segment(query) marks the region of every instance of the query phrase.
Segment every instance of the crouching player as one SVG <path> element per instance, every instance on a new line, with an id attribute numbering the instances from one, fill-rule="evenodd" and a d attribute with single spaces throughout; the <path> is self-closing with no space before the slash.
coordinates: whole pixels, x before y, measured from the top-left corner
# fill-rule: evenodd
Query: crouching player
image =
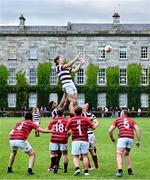
<path id="1" fill-rule="evenodd" d="M 57 163 L 58 153 L 59 149 L 63 154 L 64 160 L 64 173 L 68 172 L 67 171 L 68 163 L 68 134 L 65 130 L 65 128 L 68 122 L 68 119 L 63 116 L 63 110 L 62 108 L 58 108 L 57 111 L 57 117 L 51 121 L 47 128 L 48 130 L 53 129 L 53 132 L 51 138 L 51 142 L 49 147 L 51 152 L 51 160 L 54 174 L 55 173 L 57 173 L 58 169 Z"/>
<path id="2" fill-rule="evenodd" d="M 36 125 L 32 120 L 32 115 L 31 113 L 27 113 L 25 116 L 25 120 L 16 124 L 15 128 L 10 132 L 10 144 L 11 150 L 12 150 L 9 158 L 8 169 L 7 173 L 13 173 L 12 167 L 17 153 L 17 151 L 19 148 L 23 150 L 23 151 L 29 155 L 29 159 L 28 174 L 30 176 L 34 174 L 32 171 L 33 166 L 35 161 L 35 152 L 33 148 L 31 146 L 27 140 L 28 137 L 32 129 L 34 129 L 40 132 L 45 133 L 49 133 L 53 131 L 51 130 L 49 130 L 43 129 Z"/>
<path id="3" fill-rule="evenodd" d="M 98 160 L 96 152 L 96 139 L 92 128 L 90 127 L 89 126 L 88 130 L 87 134 L 88 133 L 89 146 L 89 150 L 91 155 L 96 169 L 100 168 L 99 167 L 98 164 Z M 88 117 L 89 118 L 91 122 L 97 126 L 99 125 L 99 123 L 95 115 L 90 112 L 90 106 L 87 102 L 85 105 L 84 103 L 82 110 L 82 114 L 84 117 Z M 91 168 L 90 161 L 89 162 L 89 168 Z"/>
<path id="4" fill-rule="evenodd" d="M 88 159 L 89 145 L 88 141 L 88 137 L 87 130 L 89 126 L 94 129 L 97 127 L 96 125 L 92 124 L 90 120 L 87 118 L 82 116 L 82 108 L 78 106 L 75 109 L 75 116 L 69 120 L 67 126 L 66 125 L 66 130 L 71 130 L 72 132 L 72 150 L 73 162 L 75 167 L 75 171 L 73 175 L 79 175 L 80 173 L 80 163 L 79 156 L 82 155 L 83 161 L 84 170 L 85 176 L 89 175 L 88 170 L 88 164 L 89 166 Z"/>

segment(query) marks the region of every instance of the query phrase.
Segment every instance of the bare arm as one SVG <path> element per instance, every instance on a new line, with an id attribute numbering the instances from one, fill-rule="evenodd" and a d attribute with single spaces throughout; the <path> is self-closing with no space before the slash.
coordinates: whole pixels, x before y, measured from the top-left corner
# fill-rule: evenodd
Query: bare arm
<path id="1" fill-rule="evenodd" d="M 94 122 L 92 123 L 98 127 L 99 125 L 99 121 L 96 119 L 95 119 L 92 121 Z"/>
<path id="2" fill-rule="evenodd" d="M 44 133 L 52 133 L 53 132 L 52 128 L 51 130 L 48 130 L 48 128 L 44 129 L 39 127 L 37 130 L 38 131 Z"/>
<path id="3" fill-rule="evenodd" d="M 80 55 L 78 55 L 75 57 L 76 58 L 66 64 L 63 65 L 63 68 L 69 68 L 70 67 L 79 59 Z"/>
<path id="4" fill-rule="evenodd" d="M 62 98 L 60 102 L 57 107 L 64 107 L 64 104 L 66 100 L 66 93 L 64 93 Z"/>
<path id="5" fill-rule="evenodd" d="M 140 131 L 138 125 L 135 125 L 134 128 L 136 132 L 137 140 L 136 146 L 139 147 L 140 145 Z"/>
<path id="6" fill-rule="evenodd" d="M 80 64 L 75 68 L 72 69 L 71 72 L 78 72 L 82 65 L 85 64 L 85 61 L 82 57 L 80 60 Z"/>
<path id="7" fill-rule="evenodd" d="M 113 136 L 113 132 L 116 127 L 113 125 L 112 124 L 109 130 L 109 134 L 110 138 L 113 143 L 115 142 L 115 140 Z"/>

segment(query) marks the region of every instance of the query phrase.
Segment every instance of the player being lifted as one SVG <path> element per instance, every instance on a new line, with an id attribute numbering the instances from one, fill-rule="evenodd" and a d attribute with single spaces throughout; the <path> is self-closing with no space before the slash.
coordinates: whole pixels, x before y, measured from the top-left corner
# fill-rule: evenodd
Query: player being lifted
<path id="1" fill-rule="evenodd" d="M 77 90 L 75 85 L 73 81 L 71 76 L 71 72 L 78 72 L 82 65 L 85 64 L 85 60 L 78 55 L 77 54 L 76 58 L 69 62 L 65 64 L 64 63 L 63 59 L 59 56 L 57 56 L 54 60 L 56 67 L 56 71 L 60 81 L 61 81 L 62 85 L 62 88 L 63 90 L 66 94 L 67 99 L 71 102 L 75 102 L 77 99 Z M 78 60 L 80 60 L 80 61 L 79 65 L 75 68 L 72 68 L 73 64 Z M 69 109 L 71 114 L 71 109 L 69 104 Z"/>

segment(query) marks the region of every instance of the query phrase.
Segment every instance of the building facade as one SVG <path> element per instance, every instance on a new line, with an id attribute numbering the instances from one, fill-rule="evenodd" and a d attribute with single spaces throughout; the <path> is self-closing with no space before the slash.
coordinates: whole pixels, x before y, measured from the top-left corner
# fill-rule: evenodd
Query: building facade
<path id="1" fill-rule="evenodd" d="M 19 26 L 0 26 L 0 65 L 7 67 L 9 73 L 8 80 L 8 86 L 16 86 L 16 73 L 19 71 L 24 71 L 27 79 L 30 86 L 37 86 L 37 68 L 40 63 L 51 63 L 52 65 L 50 77 L 50 84 L 52 87 L 57 85 L 57 77 L 53 60 L 59 54 L 67 60 L 73 59 L 78 52 L 86 60 L 86 64 L 78 73 L 75 78 L 76 85 L 84 86 L 86 79 L 86 69 L 89 64 L 94 64 L 98 65 L 99 69 L 97 76 L 97 86 L 104 88 L 104 91 L 100 90 L 97 94 L 97 106 L 102 107 L 107 106 L 107 91 L 104 86 L 107 86 L 106 69 L 109 67 L 119 67 L 119 75 L 118 82 L 120 87 L 128 86 L 128 82 L 127 69 L 129 64 L 137 64 L 141 66 L 141 78 L 140 82 L 141 88 L 149 87 L 150 52 L 150 24 L 120 24 L 120 17 L 118 13 L 114 13 L 113 18 L 113 22 L 109 24 L 77 24 L 68 22 L 67 26 L 25 26 L 25 19 L 23 15 L 19 18 L 20 22 Z M 118 107 L 127 108 L 129 99 L 128 97 L 128 93 L 124 91 L 120 91 L 118 95 Z M 149 108 L 149 104 L 150 99 L 148 90 L 140 92 L 140 108 Z M 13 92 L 8 92 L 8 108 L 16 108 L 16 103 L 17 93 Z M 37 92 L 29 92 L 29 104 L 26 106 L 32 107 L 37 105 Z M 58 94 L 53 90 L 49 95 L 49 101 L 53 100 L 58 101 Z M 79 104 L 83 104 L 86 98 L 84 93 L 79 92 Z M 111 45 L 114 50 L 110 53 L 106 53 L 104 49 L 105 45 Z"/>

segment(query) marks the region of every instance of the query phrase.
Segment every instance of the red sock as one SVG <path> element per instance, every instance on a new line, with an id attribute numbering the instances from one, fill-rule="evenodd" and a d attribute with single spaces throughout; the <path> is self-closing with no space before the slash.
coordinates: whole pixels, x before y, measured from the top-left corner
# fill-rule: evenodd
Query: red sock
<path id="1" fill-rule="evenodd" d="M 92 157 L 93 161 L 96 169 L 99 168 L 98 163 L 97 155 L 93 156 Z"/>

